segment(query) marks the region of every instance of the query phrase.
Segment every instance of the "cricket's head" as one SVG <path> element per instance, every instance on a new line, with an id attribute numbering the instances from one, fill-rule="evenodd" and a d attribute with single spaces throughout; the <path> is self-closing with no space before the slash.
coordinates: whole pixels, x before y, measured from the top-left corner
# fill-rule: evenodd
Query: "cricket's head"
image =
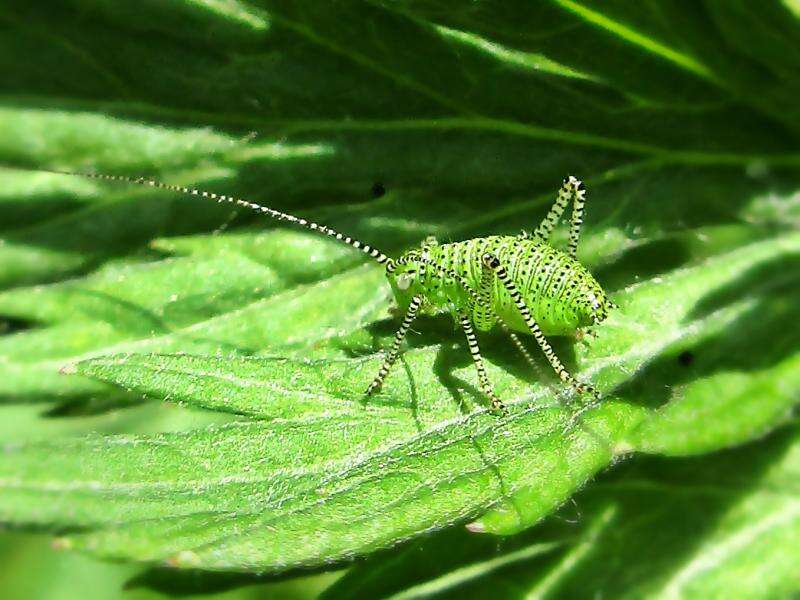
<path id="1" fill-rule="evenodd" d="M 418 250 L 410 250 L 395 260 L 389 261 L 386 265 L 386 274 L 394 295 L 400 306 L 407 306 L 414 296 L 423 292 L 419 277 L 420 271 L 427 266 Z"/>
<path id="2" fill-rule="evenodd" d="M 579 293 L 573 296 L 573 304 L 572 308 L 578 316 L 579 327 L 584 327 L 597 324 L 603 321 L 607 318 L 609 310 L 616 307 L 614 303 L 609 299 L 600 285 L 590 273 L 584 271 L 578 284 L 579 288 Z"/>

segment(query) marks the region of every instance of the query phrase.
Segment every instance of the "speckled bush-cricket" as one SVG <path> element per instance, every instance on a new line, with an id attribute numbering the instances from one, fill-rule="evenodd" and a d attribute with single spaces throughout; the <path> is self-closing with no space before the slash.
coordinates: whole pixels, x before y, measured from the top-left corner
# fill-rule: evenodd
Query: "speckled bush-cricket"
<path id="1" fill-rule="evenodd" d="M 394 259 L 371 246 L 325 226 L 242 199 L 148 179 L 104 174 L 62 173 L 96 179 L 126 182 L 206 198 L 247 208 L 331 237 L 365 253 L 384 268 L 396 300 L 405 315 L 381 366 L 365 394 L 370 395 L 379 390 L 396 360 L 411 324 L 421 312 L 450 312 L 463 329 L 476 370 L 480 387 L 496 412 L 505 412 L 505 405 L 495 393 L 486 372 L 475 333 L 501 326 L 529 362 L 534 361 L 514 331 L 532 335 L 559 378 L 579 393 L 599 394 L 592 386 L 578 381 L 569 373 L 546 339 L 545 335 L 567 335 L 603 321 L 614 306 L 595 279 L 578 261 L 576 256 L 583 220 L 585 188 L 579 180 L 571 176 L 565 179 L 550 210 L 536 229 L 516 236 L 491 236 L 450 243 L 438 243 L 432 239 Z M 551 234 L 571 202 L 572 207 L 566 252 L 549 245 Z"/>

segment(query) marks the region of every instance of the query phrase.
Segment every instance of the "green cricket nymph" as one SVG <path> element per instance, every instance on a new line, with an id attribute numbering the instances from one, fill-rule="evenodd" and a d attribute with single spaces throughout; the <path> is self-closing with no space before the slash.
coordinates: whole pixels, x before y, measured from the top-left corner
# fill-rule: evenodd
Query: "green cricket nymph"
<path id="1" fill-rule="evenodd" d="M 598 394 L 592 386 L 577 381 L 566 369 L 551 347 L 544 335 L 567 335 L 603 321 L 614 306 L 595 279 L 578 261 L 576 255 L 583 219 L 585 188 L 579 180 L 571 176 L 565 179 L 550 210 L 536 230 L 516 236 L 492 236 L 445 244 L 429 239 L 420 247 L 393 259 L 371 246 L 322 225 L 245 200 L 182 186 L 166 184 L 149 179 L 89 173 L 54 172 L 112 181 L 120 181 L 203 197 L 244 207 L 331 237 L 363 252 L 383 266 L 395 297 L 405 316 L 380 369 L 366 391 L 368 395 L 379 390 L 397 358 L 409 327 L 421 311 L 450 312 L 462 327 L 476 368 L 480 385 L 495 411 L 505 412 L 505 406 L 495 393 L 487 376 L 474 330 L 487 331 L 496 326 L 502 327 L 529 362 L 531 357 L 514 332 L 531 333 L 560 379 L 580 393 Z M 570 202 L 573 206 L 567 250 L 562 252 L 548 244 L 553 230 Z"/>

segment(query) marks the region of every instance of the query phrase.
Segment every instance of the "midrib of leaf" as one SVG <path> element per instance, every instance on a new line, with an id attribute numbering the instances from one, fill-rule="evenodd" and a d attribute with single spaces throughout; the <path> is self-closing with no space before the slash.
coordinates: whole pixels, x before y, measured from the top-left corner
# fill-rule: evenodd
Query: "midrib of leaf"
<path id="1" fill-rule="evenodd" d="M 630 26 L 572 0 L 551 0 L 556 4 L 594 26 L 607 32 L 647 52 L 664 60 L 697 77 L 722 87 L 719 78 L 707 67 L 694 57 L 679 51 Z M 530 65 L 529 62 L 522 63 L 516 54 L 525 54 L 502 47 L 502 52 L 490 47 L 495 43 L 468 32 L 456 30 L 456 34 L 467 36 L 464 40 L 485 50 L 506 62 Z M 543 69 L 554 74 L 566 77 L 579 77 L 593 79 L 593 76 L 575 71 L 569 67 L 550 60 L 543 55 Z M 405 16 L 421 24 L 428 24 L 427 21 L 390 3 L 377 3 L 379 7 Z M 442 30 L 450 31 L 447 27 L 436 26 Z M 539 56 L 534 56 L 533 61 Z"/>
<path id="2" fill-rule="evenodd" d="M 506 63 L 518 66 L 522 68 L 545 72 L 564 77 L 597 81 L 593 76 L 576 70 L 552 60 L 541 54 L 535 54 L 512 50 L 475 34 L 438 25 L 434 25 L 435 29 L 443 35 L 479 49 Z"/>
<path id="3" fill-rule="evenodd" d="M 296 297 L 302 294 L 302 289 L 316 287 L 325 287 L 333 284 L 341 279 L 352 278 L 354 274 L 359 274 L 367 269 L 374 270 L 373 265 L 361 265 L 333 276 L 320 282 L 298 286 L 282 293 L 256 301 L 220 316 L 182 328 L 165 336 L 144 339 L 131 343 L 125 343 L 75 357 L 76 362 L 103 354 L 112 354 L 124 352 L 137 352 L 160 347 L 164 343 L 169 344 L 177 337 L 203 331 L 225 320 L 237 317 L 243 313 L 255 310 L 260 306 L 269 303 L 280 305 L 284 305 L 284 296 Z M 358 327 L 367 315 L 374 311 L 376 307 L 385 302 L 386 296 L 385 291 L 377 295 L 373 302 L 361 305 L 355 313 L 350 314 L 355 316 L 351 321 L 351 327 Z M 341 332 L 331 332 L 315 338 L 304 336 L 298 340 L 284 339 L 284 345 L 290 346 L 296 343 L 304 348 L 336 335 Z"/>
<path id="4" fill-rule="evenodd" d="M 312 418 L 324 418 L 331 419 L 363 414 L 365 409 L 343 394 L 339 396 L 326 392 L 312 392 L 293 389 L 288 382 L 283 385 L 268 382 L 263 379 L 248 378 L 205 371 L 189 369 L 172 369 L 154 365 L 141 364 L 137 366 L 143 371 L 149 371 L 154 375 L 176 375 L 189 378 L 201 378 L 235 386 L 241 388 L 272 392 L 277 395 L 287 393 L 304 397 L 313 405 L 314 400 L 326 403 L 324 412 L 319 413 L 311 412 Z M 128 364 L 127 357 L 117 358 L 101 356 L 96 358 L 90 357 L 83 360 L 92 360 L 93 366 L 101 368 L 105 366 L 109 367 L 124 366 Z M 216 410 L 225 411 L 224 402 L 205 403 L 198 401 L 198 406 Z M 234 406 L 229 410 L 236 414 L 255 416 L 249 411 L 242 410 Z M 373 416 L 382 420 L 389 417 L 390 410 L 386 410 Z M 72 366 L 70 372 L 78 372 L 78 367 Z M 377 404 L 380 409 L 387 409 L 387 407 Z M 303 424 L 308 425 L 309 421 L 304 420 Z M 398 416 L 406 414 L 398 411 Z M 164 400 L 173 399 L 168 397 Z"/>
<path id="5" fill-rule="evenodd" d="M 721 85 L 720 81 L 714 73 L 695 58 L 691 56 L 678 51 L 624 24 L 573 0 L 553 0 L 556 4 L 578 16 L 587 22 L 608 32 L 654 55 L 658 56 L 688 72 L 717 85 Z"/>
<path id="6" fill-rule="evenodd" d="M 269 30 L 269 19 L 247 3 L 242 3 L 237 0 L 190 0 L 190 2 L 204 8 L 210 12 L 218 15 L 221 17 L 232 20 L 249 27 L 256 31 L 261 32 Z"/>
<path id="7" fill-rule="evenodd" d="M 469 565 L 456 569 L 437 579 L 408 588 L 402 592 L 387 597 L 387 600 L 409 600 L 417 598 L 428 598 L 438 594 L 442 594 L 479 577 L 489 576 L 499 569 L 546 554 L 562 545 L 562 542 L 543 543 L 532 544 L 525 548 L 504 554 L 495 558 L 478 563 Z"/>
<path id="8" fill-rule="evenodd" d="M 595 517 L 588 527 L 586 531 L 577 542 L 550 571 L 547 575 L 540 580 L 532 589 L 528 591 L 525 597 L 529 599 L 547 598 L 551 596 L 551 592 L 557 589 L 560 581 L 564 577 L 591 552 L 598 538 L 613 522 L 617 512 L 614 506 L 610 506 Z"/>
<path id="9" fill-rule="evenodd" d="M 540 126 L 534 124 L 488 117 L 473 113 L 466 117 L 452 117 L 408 119 L 369 119 L 359 118 L 324 120 L 315 119 L 293 120 L 264 118 L 246 115 L 237 115 L 230 111 L 223 114 L 192 110 L 179 110 L 157 105 L 119 103 L 119 109 L 129 114 L 133 112 L 153 119 L 185 121 L 237 128 L 244 127 L 290 135 L 324 132 L 370 131 L 381 132 L 427 130 L 434 132 L 457 130 L 468 131 L 487 131 L 545 141 L 563 142 L 585 147 L 619 151 L 660 160 L 660 165 L 679 164 L 713 166 L 731 166 L 746 165 L 756 162 L 777 166 L 797 166 L 800 162 L 800 154 L 748 154 L 666 148 L 623 139 Z M 114 109 L 114 102 L 95 103 L 90 101 L 65 99 L 60 105 L 72 105 L 77 108 L 108 111 Z M 230 150 L 229 159 L 235 161 L 238 153 L 248 150 Z"/>
<path id="10" fill-rule="evenodd" d="M 388 455 L 392 447 L 382 444 L 377 451 L 371 450 L 360 455 L 351 455 L 341 458 L 330 457 L 315 463 L 294 467 L 286 466 L 276 469 L 265 475 L 228 474 L 217 477 L 182 479 L 159 478 L 141 482 L 110 482 L 99 480 L 62 481 L 58 480 L 42 481 L 31 484 L 18 477 L 0 477 L 0 487 L 9 490 L 45 493 L 79 492 L 86 496 L 96 496 L 101 500 L 111 493 L 116 497 L 140 501 L 148 498 L 157 499 L 166 492 L 177 493 L 195 492 L 199 489 L 221 488 L 218 493 L 235 497 L 238 487 L 246 492 L 254 488 L 254 484 L 274 484 L 284 479 L 291 482 L 293 491 L 297 495 L 313 486 L 322 485 L 319 478 L 309 481 L 307 487 L 302 480 L 311 476 L 323 477 L 322 484 L 330 482 L 366 461 Z M 271 422 L 269 435 L 279 435 L 301 427 L 308 427 L 310 432 L 321 433 L 324 418 L 314 420 Z M 385 430 L 381 437 L 386 440 L 394 427 L 397 435 L 393 442 L 397 444 L 408 434 L 401 429 L 406 422 L 398 419 L 393 421 L 386 419 L 385 414 L 378 417 Z M 174 443 L 163 442 L 157 446 L 158 450 L 173 452 L 183 460 L 191 461 L 197 471 L 201 471 L 200 459 L 191 459 L 182 452 L 180 446 Z M 285 502 L 285 498 L 278 498 L 274 504 L 262 505 L 250 511 L 237 509 L 237 514 L 254 515 L 260 514 L 263 508 L 274 508 Z M 231 510 L 220 506 L 214 509 L 192 510 L 190 514 L 228 514 Z M 220 434 L 235 427 L 251 427 L 256 435 L 264 433 L 262 429 L 243 422 L 219 428 Z M 122 445 L 141 445 L 143 440 L 139 439 L 128 440 L 115 438 L 112 443 Z M 138 522 L 148 521 L 131 515 L 128 519 L 112 518 L 113 522 L 129 521 Z M 95 525 L 107 523 L 109 517 L 101 518 L 90 522 Z M 174 511 L 170 516 L 187 516 Z M 453 440 L 449 445 L 462 440 Z"/>
<path id="11" fill-rule="evenodd" d="M 460 130 L 482 130 L 515 135 L 540 140 L 571 143 L 576 145 L 614 150 L 660 159 L 662 165 L 674 164 L 732 166 L 752 163 L 754 161 L 763 161 L 769 164 L 790 166 L 800 164 L 800 154 L 750 154 L 707 152 L 690 150 L 675 150 L 603 136 L 537 126 L 532 124 L 479 116 L 470 118 L 448 117 L 434 119 L 396 120 L 376 120 L 356 119 L 321 121 L 310 120 L 296 121 L 273 121 L 261 123 L 266 127 L 277 127 L 289 133 L 306 133 L 320 131 L 382 131 L 428 129 L 435 131 Z"/>

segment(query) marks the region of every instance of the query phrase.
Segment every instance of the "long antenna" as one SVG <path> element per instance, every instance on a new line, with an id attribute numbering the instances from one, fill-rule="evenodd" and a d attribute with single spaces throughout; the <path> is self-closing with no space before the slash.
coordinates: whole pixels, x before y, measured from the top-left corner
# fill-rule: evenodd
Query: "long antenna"
<path id="1" fill-rule="evenodd" d="M 92 179 L 130 183 L 184 194 L 204 197 L 221 203 L 223 202 L 241 206 L 272 217 L 278 220 L 294 223 L 312 231 L 320 232 L 359 250 L 368 255 L 380 264 L 392 265 L 394 261 L 380 251 L 349 236 L 344 235 L 326 226 L 242 199 L 183 186 L 168 184 L 142 177 L 133 177 L 93 173 L 72 172 L 44 169 L 36 169 L 41 171 L 64 175 L 77 176 Z"/>
<path id="2" fill-rule="evenodd" d="M 393 272 L 398 265 L 405 264 L 411 260 L 415 260 L 432 268 L 442 275 L 450 277 L 459 283 L 471 297 L 473 301 L 477 301 L 477 295 L 466 280 L 452 269 L 445 268 L 430 261 L 418 255 L 402 258 L 396 261 L 378 250 L 349 236 L 344 235 L 326 226 L 298 217 L 243 199 L 178 185 L 168 184 L 143 177 L 134 177 L 96 173 L 63 171 L 52 169 L 39 169 L 37 171 L 69 176 L 75 176 L 99 180 L 122 182 L 207 198 L 221 203 L 224 202 L 244 207 L 267 215 L 279 220 L 295 223 L 307 229 L 320 232 L 359 250 L 368 255 L 380 264 L 385 264 L 388 272 Z"/>

